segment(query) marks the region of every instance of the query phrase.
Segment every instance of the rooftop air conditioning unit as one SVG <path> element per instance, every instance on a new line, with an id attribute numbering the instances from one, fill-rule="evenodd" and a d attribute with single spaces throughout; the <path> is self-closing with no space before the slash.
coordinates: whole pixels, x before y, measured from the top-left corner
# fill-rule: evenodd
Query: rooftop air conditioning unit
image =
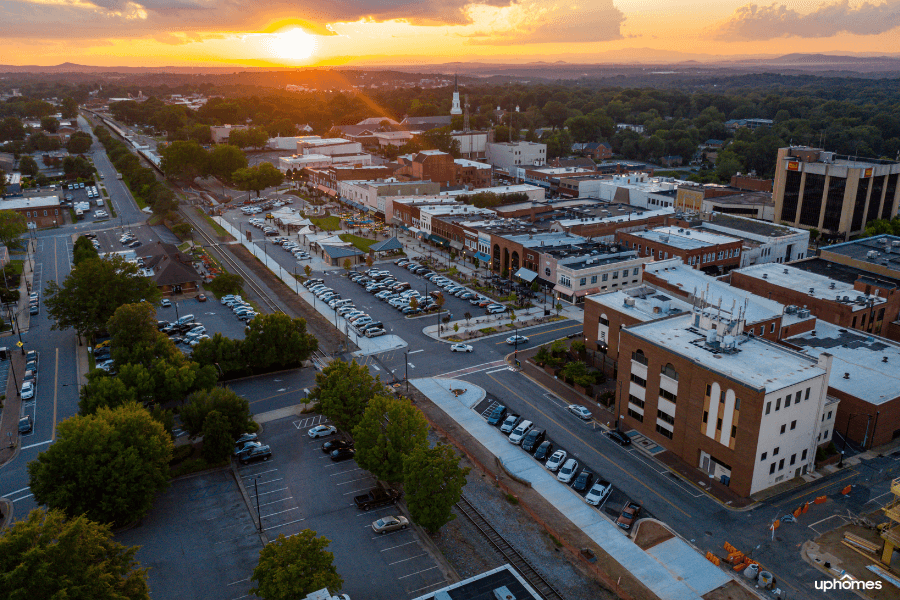
<path id="1" fill-rule="evenodd" d="M 836 287 L 836 286 L 835 282 L 830 282 L 829 287 L 829 289 L 835 289 Z"/>
<path id="2" fill-rule="evenodd" d="M 803 308 L 805 309 L 799 309 L 797 313 L 798 317 L 803 318 L 808 318 L 810 315 L 810 311 L 811 310 Z"/>
<path id="3" fill-rule="evenodd" d="M 812 295 L 814 294 L 814 288 L 809 288 L 809 294 Z"/>
<path id="4" fill-rule="evenodd" d="M 794 314 L 796 313 L 798 309 L 796 306 L 790 305 L 785 308 L 785 313 L 788 314 Z"/>
<path id="5" fill-rule="evenodd" d="M 768 278 L 768 274 L 767 273 L 763 273 L 762 277 L 763 279 L 767 279 Z"/>
<path id="6" fill-rule="evenodd" d="M 847 295 L 843 296 L 843 302 L 845 302 L 849 303 L 850 301 L 850 300 L 849 296 L 845 296 Z"/>

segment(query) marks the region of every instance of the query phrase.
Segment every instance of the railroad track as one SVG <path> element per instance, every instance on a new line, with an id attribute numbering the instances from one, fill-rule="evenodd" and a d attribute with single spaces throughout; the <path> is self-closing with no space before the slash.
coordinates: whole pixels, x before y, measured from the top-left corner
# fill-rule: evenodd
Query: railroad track
<path id="1" fill-rule="evenodd" d="M 506 559 L 519 573 L 540 595 L 545 600 L 564 600 L 563 596 L 517 551 L 493 528 L 487 520 L 463 495 L 456 505 L 460 512 L 468 518 L 484 536 Z"/>
<path id="2" fill-rule="evenodd" d="M 231 272 L 238 274 L 243 278 L 245 285 L 258 295 L 261 300 L 268 308 L 271 312 L 278 313 L 284 312 L 277 303 L 274 298 L 259 285 L 252 278 L 249 270 L 239 261 L 230 257 L 228 254 L 220 249 L 221 245 L 203 230 L 196 221 L 190 210 L 186 210 L 181 213 L 193 226 L 194 232 L 200 235 L 208 246 L 215 250 L 220 258 L 228 267 Z"/>

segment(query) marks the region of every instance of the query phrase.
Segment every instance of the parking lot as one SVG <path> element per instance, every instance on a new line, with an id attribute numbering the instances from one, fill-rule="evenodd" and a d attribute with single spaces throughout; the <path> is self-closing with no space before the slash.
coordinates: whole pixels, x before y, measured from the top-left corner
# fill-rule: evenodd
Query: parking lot
<path id="1" fill-rule="evenodd" d="M 569 483 L 558 482 L 558 485 L 568 485 L 571 489 L 579 473 L 586 470 L 593 475 L 592 485 L 607 479 L 604 474 L 585 462 L 580 454 L 562 446 L 548 434 L 545 440 L 551 447 L 543 459 L 534 458 L 537 446 L 529 452 L 519 446 L 520 451 L 526 454 L 547 468 L 546 464 L 553 452 L 563 450 L 566 454 L 566 460 L 574 459 L 578 462 L 578 466 Z M 613 485 L 611 491 L 595 508 L 615 523 L 627 501 L 632 501 L 629 497 Z M 500 406 L 501 402 L 491 394 L 487 394 L 485 398 L 472 409 L 477 412 L 487 421 L 496 407 Z M 590 420 L 582 419 L 567 411 L 567 420 L 571 420 L 573 425 L 577 424 L 588 428 L 592 427 Z M 525 420 L 534 420 L 534 429 L 544 429 L 538 417 L 523 412 L 519 417 L 519 423 Z M 501 432 L 500 427 L 503 421 L 495 425 L 497 434 L 508 438 L 508 433 Z M 583 498 L 588 495 L 591 485 L 583 490 L 576 492 Z M 640 518 L 651 516 L 646 508 L 642 508 Z M 509 410 L 507 415 L 513 415 L 516 411 Z M 559 472 L 558 466 L 554 474 Z"/>
<path id="2" fill-rule="evenodd" d="M 85 184 L 85 188 L 68 189 L 68 184 L 63 186 L 63 189 L 59 191 L 62 200 L 67 201 L 71 207 L 78 203 L 89 203 L 89 209 L 83 212 L 83 218 L 80 222 L 85 223 L 100 222 L 109 220 L 111 216 L 108 197 L 103 195 L 99 182 L 93 184 L 99 195 L 93 198 L 89 198 L 88 191 L 92 184 Z M 94 216 L 95 211 L 102 211 L 106 213 L 106 216 Z M 98 200 L 103 203 L 102 206 L 98 204 Z"/>
<path id="3" fill-rule="evenodd" d="M 308 428 L 327 422 L 321 417 L 312 415 L 301 419 L 292 418 L 266 423 L 259 440 L 271 447 L 273 456 L 271 460 L 240 467 L 239 473 L 254 506 L 258 499 L 263 526 L 270 540 L 281 534 L 289 536 L 307 528 L 332 540 L 327 550 L 334 553 L 337 569 L 344 580 L 343 591 L 353 598 L 412 598 L 445 584 L 446 578 L 415 527 L 382 535 L 372 532 L 371 523 L 384 516 L 403 514 L 399 505 L 362 512 L 354 506 L 353 497 L 369 490 L 375 483 L 374 477 L 358 467 L 352 459 L 333 463 L 321 449 L 322 444 L 335 436 L 312 439 L 307 435 Z"/>
<path id="4" fill-rule="evenodd" d="M 194 316 L 194 321 L 206 328 L 205 334 L 212 338 L 216 333 L 220 333 L 226 337 L 234 339 L 244 339 L 246 324 L 235 316 L 230 308 L 221 304 L 213 295 L 207 294 L 208 300 L 204 303 L 194 298 L 172 301 L 170 307 L 157 306 L 157 320 L 173 323 L 179 319 L 190 315 Z M 177 344 L 184 352 L 190 353 L 191 347 L 186 344 Z"/>

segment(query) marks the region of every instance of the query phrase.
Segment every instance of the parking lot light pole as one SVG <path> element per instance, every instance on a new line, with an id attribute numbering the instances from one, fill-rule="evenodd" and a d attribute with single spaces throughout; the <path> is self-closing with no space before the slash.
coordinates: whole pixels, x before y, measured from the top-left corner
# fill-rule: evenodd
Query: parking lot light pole
<path id="1" fill-rule="evenodd" d="M 405 360 L 405 364 L 406 372 L 405 376 L 406 384 L 406 391 L 408 394 L 409 390 L 409 385 L 408 370 L 409 366 L 408 357 L 408 351 L 404 351 Z"/>
<path id="2" fill-rule="evenodd" d="M 260 510 L 258 488 L 258 477 L 254 479 L 254 486 L 256 498 L 257 511 L 258 519 L 258 527 L 259 533 L 262 533 L 263 527 L 260 514 Z"/>

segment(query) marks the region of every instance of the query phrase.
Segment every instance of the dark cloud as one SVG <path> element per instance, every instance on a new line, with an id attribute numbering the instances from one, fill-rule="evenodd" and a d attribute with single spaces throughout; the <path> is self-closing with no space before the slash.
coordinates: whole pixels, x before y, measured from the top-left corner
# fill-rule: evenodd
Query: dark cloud
<path id="1" fill-rule="evenodd" d="M 843 33 L 862 35 L 877 35 L 900 26 L 900 3 L 894 1 L 877 3 L 865 2 L 851 7 L 849 0 L 838 0 L 819 7 L 811 13 L 802 14 L 783 5 L 774 4 L 767 6 L 749 4 L 738 8 L 729 20 L 717 28 L 715 33 L 717 38 L 735 40 L 766 40 L 785 37 L 819 38 L 830 37 Z"/>

